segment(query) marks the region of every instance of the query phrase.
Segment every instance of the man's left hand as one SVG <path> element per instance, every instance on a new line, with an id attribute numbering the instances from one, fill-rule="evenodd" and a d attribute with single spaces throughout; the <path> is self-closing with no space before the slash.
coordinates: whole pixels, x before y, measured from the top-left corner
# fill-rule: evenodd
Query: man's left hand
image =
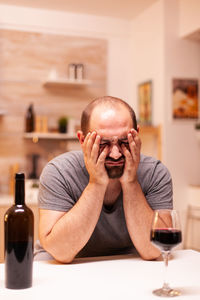
<path id="1" fill-rule="evenodd" d="M 129 145 L 129 150 L 125 147 L 127 146 L 122 145 L 122 150 L 125 157 L 126 158 L 124 170 L 123 174 L 120 179 L 119 179 L 121 183 L 128 183 L 135 182 L 137 179 L 137 171 L 140 160 L 141 142 L 138 132 L 134 129 L 131 129 L 127 136 L 128 137 Z"/>

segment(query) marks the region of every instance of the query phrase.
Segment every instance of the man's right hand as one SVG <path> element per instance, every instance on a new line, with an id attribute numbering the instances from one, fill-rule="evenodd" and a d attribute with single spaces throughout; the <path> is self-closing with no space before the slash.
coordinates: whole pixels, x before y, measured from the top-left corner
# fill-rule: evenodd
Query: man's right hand
<path id="1" fill-rule="evenodd" d="M 84 155 L 85 164 L 89 175 L 89 184 L 86 186 L 77 202 L 69 211 L 64 212 L 46 209 L 40 209 L 40 240 L 43 248 L 53 256 L 57 260 L 63 263 L 70 263 L 74 258 L 86 244 L 90 238 L 100 217 L 105 194 L 109 180 L 106 169 L 104 165 L 108 150 L 106 148 L 100 153 L 99 149 L 100 137 L 96 132 L 92 132 L 83 139 L 81 144 Z M 51 191 L 51 186 L 49 186 L 49 191 Z M 45 197 L 49 197 L 47 193 Z"/>
<path id="2" fill-rule="evenodd" d="M 108 149 L 106 146 L 104 149 L 100 154 L 99 151 L 99 146 L 101 138 L 94 130 L 92 133 L 89 132 L 86 137 L 82 146 L 83 151 L 85 164 L 90 177 L 89 180 L 90 183 L 94 183 L 102 185 L 108 185 L 109 180 L 105 167 L 105 160 L 108 153 Z"/>

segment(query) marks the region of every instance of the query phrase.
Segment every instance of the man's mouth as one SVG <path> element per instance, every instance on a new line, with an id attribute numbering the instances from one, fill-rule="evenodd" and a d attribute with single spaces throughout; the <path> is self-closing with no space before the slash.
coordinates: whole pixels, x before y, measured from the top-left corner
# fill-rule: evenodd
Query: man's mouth
<path id="1" fill-rule="evenodd" d="M 121 159 L 123 158 L 116 160 L 110 159 L 106 159 L 105 164 L 108 166 L 120 166 L 124 165 L 125 159 Z"/>

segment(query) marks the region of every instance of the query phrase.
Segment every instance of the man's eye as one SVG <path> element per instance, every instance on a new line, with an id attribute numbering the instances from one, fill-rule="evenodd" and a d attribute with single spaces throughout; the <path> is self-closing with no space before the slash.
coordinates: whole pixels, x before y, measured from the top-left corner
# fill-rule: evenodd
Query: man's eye
<path id="1" fill-rule="evenodd" d="M 100 147 L 110 146 L 109 145 L 109 143 L 100 143 Z"/>
<path id="2" fill-rule="evenodd" d="M 122 144 L 126 146 L 130 144 L 129 143 L 128 141 L 121 141 L 120 144 L 121 146 Z"/>

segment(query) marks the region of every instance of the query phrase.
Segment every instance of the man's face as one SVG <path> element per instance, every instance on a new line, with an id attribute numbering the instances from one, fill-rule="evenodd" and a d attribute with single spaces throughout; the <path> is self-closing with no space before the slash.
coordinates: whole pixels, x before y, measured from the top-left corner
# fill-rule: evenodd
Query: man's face
<path id="1" fill-rule="evenodd" d="M 105 161 L 105 167 L 107 171 L 109 178 L 120 178 L 123 174 L 125 163 L 125 157 L 122 150 L 122 145 L 125 145 L 129 150 L 129 145 L 127 135 L 130 130 L 133 126 L 129 111 L 121 105 L 119 108 L 105 108 L 99 107 L 95 108 L 91 116 L 90 123 L 90 131 L 94 130 L 101 136 L 101 140 L 100 144 L 99 153 L 101 153 L 106 146 L 108 149 L 108 154 Z"/>
<path id="2" fill-rule="evenodd" d="M 108 149 L 108 155 L 106 158 L 105 165 L 109 178 L 118 178 L 122 176 L 124 169 L 125 162 L 125 158 L 122 151 L 122 145 L 125 145 L 129 150 L 129 145 L 127 137 L 127 135 L 120 137 L 114 136 L 112 138 L 108 138 L 102 137 L 100 144 L 100 147 L 99 152 L 101 153 L 106 146 Z"/>

